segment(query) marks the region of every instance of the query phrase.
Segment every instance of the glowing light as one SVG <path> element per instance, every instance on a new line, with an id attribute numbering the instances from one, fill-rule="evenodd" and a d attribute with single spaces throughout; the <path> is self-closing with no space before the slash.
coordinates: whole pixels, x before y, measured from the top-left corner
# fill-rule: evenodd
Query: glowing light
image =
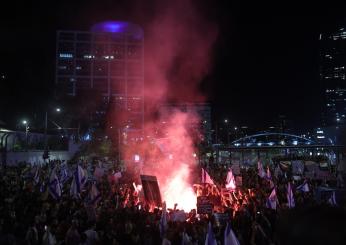
<path id="1" fill-rule="evenodd" d="M 196 209 L 196 195 L 193 190 L 191 186 L 187 181 L 189 177 L 189 168 L 187 164 L 182 164 L 179 169 L 172 174 L 172 178 L 167 180 L 167 185 L 163 187 L 163 199 L 165 200 L 167 207 L 174 207 L 175 202 L 178 204 L 178 208 L 182 209 L 186 211 L 190 211 L 192 209 Z"/>
<path id="2" fill-rule="evenodd" d="M 119 33 L 130 33 L 134 38 L 139 39 L 143 38 L 143 31 L 140 26 L 128 22 L 122 21 L 105 21 L 107 22 L 103 22 L 93 25 L 91 29 L 92 32 L 100 32 Z"/>
<path id="3" fill-rule="evenodd" d="M 139 162 L 140 160 L 140 156 L 137 154 L 134 155 L 134 160 L 135 162 Z"/>

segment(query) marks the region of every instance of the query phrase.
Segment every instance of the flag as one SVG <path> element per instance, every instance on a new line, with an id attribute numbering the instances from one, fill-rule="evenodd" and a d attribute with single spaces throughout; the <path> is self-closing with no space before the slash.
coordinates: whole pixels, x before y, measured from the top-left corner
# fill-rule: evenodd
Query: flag
<path id="1" fill-rule="evenodd" d="M 304 180 L 304 182 L 296 188 L 297 191 L 308 192 L 310 191 L 309 188 L 308 184 L 306 180 Z"/>
<path id="2" fill-rule="evenodd" d="M 78 191 L 76 182 L 75 177 L 74 175 L 73 178 L 73 179 L 71 183 L 70 190 L 70 196 L 75 197 L 73 198 L 78 198 L 80 196 Z"/>
<path id="3" fill-rule="evenodd" d="M 337 206 L 336 198 L 335 193 L 335 191 L 333 191 L 330 198 L 329 198 L 328 202 L 333 206 Z"/>
<path id="4" fill-rule="evenodd" d="M 87 180 L 86 174 L 83 168 L 79 165 L 77 165 L 76 171 L 74 173 L 74 181 L 76 185 L 77 191 L 79 193 L 80 193 L 84 186 Z"/>
<path id="5" fill-rule="evenodd" d="M 95 181 L 92 185 L 92 186 L 90 190 L 89 196 L 90 198 L 90 202 L 93 204 L 97 204 L 98 200 L 99 202 L 101 198 L 101 195 L 96 185 L 96 183 Z"/>
<path id="6" fill-rule="evenodd" d="M 79 165 L 77 165 L 77 167 L 74 173 L 73 174 L 73 179 L 71 183 L 70 191 L 70 195 L 75 198 L 81 197 L 80 196 L 80 194 L 84 186 L 87 181 L 86 174 L 83 168 Z"/>
<path id="7" fill-rule="evenodd" d="M 48 188 L 50 193 L 54 199 L 58 200 L 61 196 L 61 185 L 59 180 L 56 174 L 56 168 L 54 168 L 50 176 L 49 181 Z"/>
<path id="8" fill-rule="evenodd" d="M 276 207 L 278 200 L 276 193 L 276 189 L 274 188 L 268 198 L 266 204 L 267 208 L 273 209 L 276 210 Z"/>
<path id="9" fill-rule="evenodd" d="M 271 174 L 269 167 L 267 167 L 267 170 L 266 177 L 269 181 L 270 180 L 272 179 Z"/>
<path id="10" fill-rule="evenodd" d="M 225 230 L 224 233 L 224 245 L 240 245 L 240 244 L 232 229 L 230 224 L 228 222 Z"/>
<path id="11" fill-rule="evenodd" d="M 39 184 L 40 180 L 40 174 L 39 169 L 37 166 L 36 169 L 33 179 L 33 183 L 34 181 L 35 186 Z"/>
<path id="12" fill-rule="evenodd" d="M 263 166 L 261 162 L 259 160 L 258 163 L 258 175 L 262 178 L 266 177 L 266 174 L 263 168 Z"/>
<path id="13" fill-rule="evenodd" d="M 202 183 L 208 183 L 214 185 L 214 182 L 213 181 L 207 172 L 207 171 L 202 168 Z"/>
<path id="14" fill-rule="evenodd" d="M 217 245 L 217 244 L 213 231 L 211 223 L 209 221 L 208 227 L 208 231 L 206 236 L 205 245 Z"/>
<path id="15" fill-rule="evenodd" d="M 160 227 L 159 225 L 160 233 L 161 237 L 163 237 L 167 228 L 167 216 L 166 207 L 166 203 L 164 202 L 163 204 L 161 217 L 160 222 Z"/>
<path id="16" fill-rule="evenodd" d="M 270 188 L 274 188 L 274 185 L 271 174 L 269 167 L 267 167 L 267 172 L 266 177 L 269 182 L 270 186 Z"/>
<path id="17" fill-rule="evenodd" d="M 60 173 L 60 181 L 63 185 L 69 178 L 68 171 L 66 164 L 64 164 L 61 166 Z"/>
<path id="18" fill-rule="evenodd" d="M 235 189 L 236 187 L 234 178 L 231 168 L 228 172 L 226 180 L 226 185 L 224 186 L 228 189 Z"/>
<path id="19" fill-rule="evenodd" d="M 40 192 L 43 193 L 46 191 L 46 186 L 45 182 L 42 182 L 39 189 Z"/>
<path id="20" fill-rule="evenodd" d="M 292 189 L 290 182 L 288 182 L 287 191 L 287 195 L 288 207 L 291 208 L 295 207 L 295 203 Z"/>

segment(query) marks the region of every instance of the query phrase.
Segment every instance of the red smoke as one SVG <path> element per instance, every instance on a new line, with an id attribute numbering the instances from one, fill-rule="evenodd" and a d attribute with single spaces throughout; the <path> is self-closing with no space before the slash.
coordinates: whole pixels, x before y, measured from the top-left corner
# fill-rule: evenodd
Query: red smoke
<path id="1" fill-rule="evenodd" d="M 217 36 L 217 30 L 216 26 L 208 22 L 192 3 L 192 1 L 177 0 L 173 1 L 158 1 L 154 8 L 156 13 L 145 29 L 145 102 L 146 106 L 145 127 L 145 141 L 138 147 L 144 159 L 143 174 L 157 175 L 163 200 L 167 202 L 167 207 L 171 209 L 176 202 L 179 207 L 188 211 L 196 205 L 196 197 L 192 189 L 191 172 L 197 169 L 195 141 L 191 134 L 191 124 L 199 118 L 195 113 L 178 111 L 161 113 L 157 117 L 158 105 L 170 102 L 178 103 L 191 102 L 203 102 L 204 98 L 198 90 L 198 85 L 211 68 L 211 52 L 212 46 Z M 125 155 L 134 154 L 126 151 Z"/>

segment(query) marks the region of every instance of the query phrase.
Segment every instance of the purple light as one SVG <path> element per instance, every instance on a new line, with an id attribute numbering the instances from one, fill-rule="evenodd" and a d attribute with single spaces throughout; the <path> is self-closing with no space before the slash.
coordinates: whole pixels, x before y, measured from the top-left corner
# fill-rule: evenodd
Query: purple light
<path id="1" fill-rule="evenodd" d="M 132 23 L 123 21 L 106 21 L 104 22 L 98 23 L 92 26 L 91 31 L 94 32 L 123 33 L 125 33 L 132 34 L 134 38 L 138 39 L 142 39 L 143 37 L 143 31 L 141 27 Z"/>

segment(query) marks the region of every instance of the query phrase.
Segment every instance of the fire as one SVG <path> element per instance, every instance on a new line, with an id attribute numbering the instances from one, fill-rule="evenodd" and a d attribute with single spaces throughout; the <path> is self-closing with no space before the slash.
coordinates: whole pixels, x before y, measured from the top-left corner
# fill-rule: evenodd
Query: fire
<path id="1" fill-rule="evenodd" d="M 187 164 L 181 164 L 179 169 L 172 175 L 171 179 L 168 179 L 166 186 L 163 186 L 164 189 L 162 190 L 163 194 L 163 198 L 166 202 L 168 208 L 173 208 L 175 203 L 177 203 L 179 209 L 183 209 L 185 211 L 189 211 L 196 208 L 196 195 L 193 190 L 191 186 L 188 182 L 189 174 L 189 168 Z"/>

